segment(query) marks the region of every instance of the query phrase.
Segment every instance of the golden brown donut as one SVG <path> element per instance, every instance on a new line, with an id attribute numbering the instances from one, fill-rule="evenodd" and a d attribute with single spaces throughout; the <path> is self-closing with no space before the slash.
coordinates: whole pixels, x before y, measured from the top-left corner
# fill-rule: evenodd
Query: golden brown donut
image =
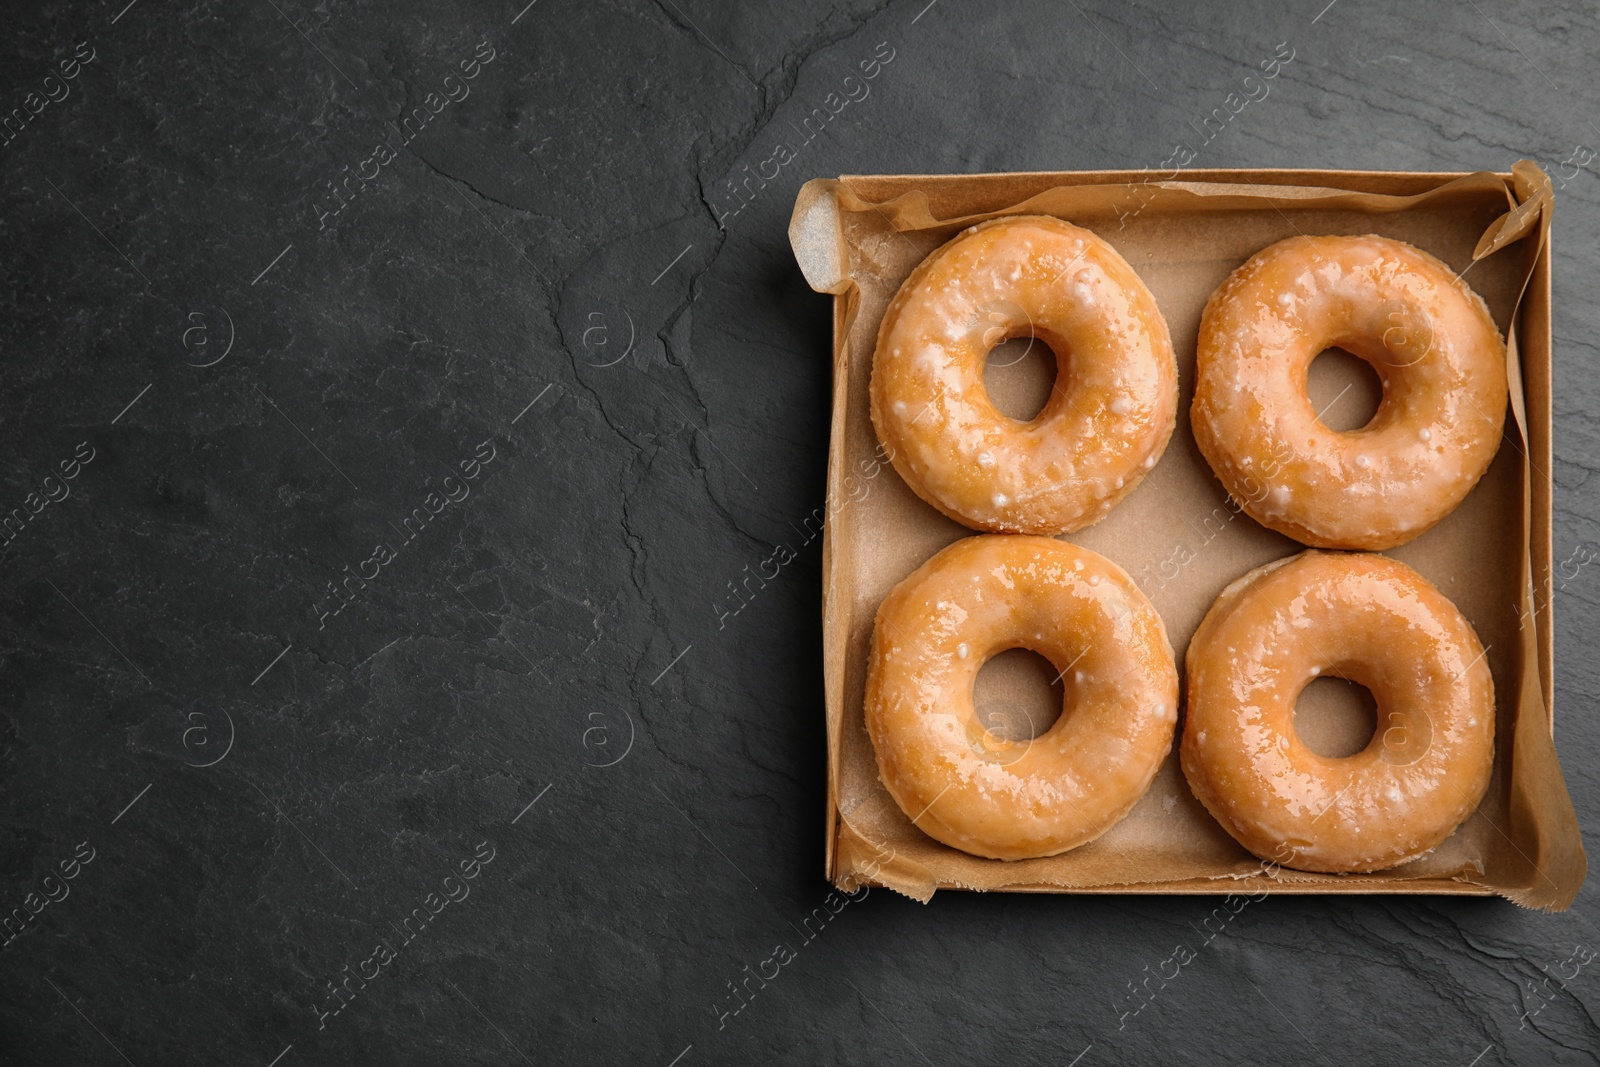
<path id="1" fill-rule="evenodd" d="M 1197 380 L 1190 421 L 1200 449 L 1230 495 L 1258 522 L 1305 544 L 1326 548 L 1383 549 L 1410 541 L 1450 513 L 1476 484 L 1499 448 L 1507 396 L 1506 356 L 1503 342 L 1481 298 L 1435 257 L 1404 243 L 1376 236 L 1291 238 L 1268 247 L 1239 267 L 1210 298 L 1203 313 L 1197 348 Z M 1310 363 L 1328 347 L 1340 347 L 1370 363 L 1383 384 L 1383 400 L 1368 426 L 1339 433 L 1322 424 L 1306 391 Z"/>
<path id="2" fill-rule="evenodd" d="M 1480 640 L 1456 607 L 1410 567 L 1380 555 L 1309 551 L 1256 569 L 1227 587 L 1205 617 L 1186 651 L 1187 708 L 1181 748 L 1182 767 L 1192 790 L 1223 827 L 1253 854 L 1305 870 L 1328 872 L 1373 871 L 1411 860 L 1440 844 L 1476 806 L 1487 788 L 1492 767 L 1495 705 L 1493 683 Z M 1294 707 L 1301 690 L 1319 675 L 1344 678 L 1368 687 L 1378 707 L 1377 730 L 1365 750 L 1344 758 L 1326 758 L 1304 746 L 1294 728 Z"/>
<path id="3" fill-rule="evenodd" d="M 1142 796 L 1171 748 L 1176 723 L 1178 678 L 1162 620 L 1129 576 L 1114 563 L 1085 548 L 1035 535 L 971 536 L 944 549 L 893 589 L 878 610 L 869 663 L 864 715 L 884 785 L 915 826 L 947 845 L 984 857 L 1010 860 L 1059 854 L 1097 837 L 1119 821 Z M 995 654 L 1018 646 L 1030 649 L 1054 663 L 1065 683 L 1062 714 L 1055 724 L 1032 741 L 1008 741 L 989 732 L 974 711 L 973 682 L 981 666 Z"/>
<path id="4" fill-rule="evenodd" d="M 1045 534 L 1076 531 L 1097 521 L 1138 484 L 1158 460 L 1174 428 L 1177 403 L 1176 365 L 1165 322 L 1149 290 L 1117 252 L 1093 233 L 1049 216 L 999 218 L 968 229 L 930 255 L 904 282 L 882 320 L 870 384 L 872 422 L 901 476 L 920 497 L 956 521 L 980 530 Z M 1005 416 L 992 404 L 982 379 L 989 351 L 1006 338 L 1039 337 L 1055 351 L 1058 361 L 1056 386 L 1044 408 L 1028 423 Z"/>

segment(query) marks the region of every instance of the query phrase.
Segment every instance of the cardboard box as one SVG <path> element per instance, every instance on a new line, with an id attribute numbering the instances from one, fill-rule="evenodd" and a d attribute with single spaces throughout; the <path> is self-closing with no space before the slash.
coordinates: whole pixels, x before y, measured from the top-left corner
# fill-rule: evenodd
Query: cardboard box
<path id="1" fill-rule="evenodd" d="M 1203 170 L 1156 176 L 1141 172 L 846 177 L 808 182 L 797 199 L 789 236 L 809 284 L 834 296 L 833 395 L 824 555 L 824 642 L 828 760 L 826 873 L 842 889 L 881 884 L 925 901 L 939 888 L 1048 892 L 1207 894 L 1233 892 L 1501 895 L 1530 907 L 1565 909 L 1582 884 L 1586 867 L 1581 838 L 1552 743 L 1550 182 L 1536 166 L 1520 162 L 1510 174 L 1393 173 L 1275 170 Z M 1008 214 L 1052 214 L 1094 231 L 1118 249 L 1153 291 L 1171 331 L 1181 379 L 1178 425 L 1164 456 L 1143 483 L 1099 524 L 1066 537 L 1116 561 L 1137 580 L 1165 620 L 1179 666 L 1195 626 L 1223 587 L 1253 568 L 1303 547 L 1239 514 L 1224 523 L 1226 496 L 1196 447 L 1188 425 L 1199 314 L 1212 289 L 1254 252 L 1291 235 L 1375 233 L 1416 244 L 1452 266 L 1483 296 L 1508 342 L 1511 401 L 1502 447 L 1488 473 L 1456 512 L 1421 537 L 1388 553 L 1421 571 L 1466 613 L 1486 646 L 1497 695 L 1496 771 L 1482 804 L 1445 843 L 1419 860 L 1374 874 L 1324 875 L 1265 865 L 1236 844 L 1189 793 L 1174 751 L 1139 805 L 1100 839 L 1058 857 L 1010 862 L 982 859 L 942 845 L 918 831 L 882 786 L 862 716 L 866 665 L 875 612 L 886 591 L 941 548 L 973 533 L 917 498 L 882 456 L 868 413 L 868 385 L 878 326 L 888 301 L 917 262 L 967 225 Z M 1313 400 L 1348 389 L 1343 404 L 1376 406 L 1376 383 L 1352 366 L 1321 359 L 1312 373 Z M 997 399 L 1020 406 L 1048 389 L 1050 369 L 986 378 Z M 1013 661 L 981 678 L 1026 700 L 1039 694 L 1024 665 Z M 1323 737 L 1324 744 L 1348 744 L 1367 733 L 1346 721 L 1346 737 Z M 1316 695 L 1323 703 L 1354 700 L 1349 692 Z"/>

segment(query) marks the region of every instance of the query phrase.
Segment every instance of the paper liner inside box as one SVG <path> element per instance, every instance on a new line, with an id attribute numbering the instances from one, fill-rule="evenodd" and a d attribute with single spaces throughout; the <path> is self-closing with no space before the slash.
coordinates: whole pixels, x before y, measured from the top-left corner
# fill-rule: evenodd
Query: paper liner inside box
<path id="1" fill-rule="evenodd" d="M 824 550 L 824 659 L 828 748 L 827 875 L 842 889 L 881 884 L 926 902 L 938 888 L 1048 892 L 1204 893 L 1249 892 L 1499 894 L 1530 907 L 1565 909 L 1581 887 L 1587 862 L 1553 743 L 1550 522 L 1549 180 L 1525 161 L 1507 175 L 1281 171 L 1193 171 L 1181 181 L 1153 181 L 1138 172 L 852 177 L 808 182 L 797 198 L 789 237 L 811 287 L 834 296 L 834 380 Z M 861 710 L 874 613 L 887 591 L 942 547 L 972 533 L 918 499 L 882 456 L 868 414 L 868 385 L 877 330 L 887 303 L 918 262 L 967 225 L 1009 214 L 1050 214 L 1091 229 L 1116 247 L 1148 284 L 1168 322 L 1180 368 L 1179 424 L 1162 459 L 1141 485 L 1099 524 L 1065 538 L 1108 556 L 1134 576 L 1165 620 L 1180 667 L 1192 631 L 1222 588 L 1252 568 L 1303 549 L 1234 510 L 1197 449 L 1188 425 L 1198 323 L 1205 300 L 1227 275 L 1259 249 L 1294 234 L 1378 234 L 1416 244 L 1457 269 L 1484 298 L 1508 342 L 1511 413 L 1495 463 L 1462 505 L 1432 531 L 1388 553 L 1416 568 L 1458 605 L 1486 644 L 1497 700 L 1495 772 L 1481 806 L 1438 849 L 1401 867 L 1371 874 L 1321 875 L 1265 865 L 1236 844 L 1189 792 L 1173 751 L 1142 801 L 1106 835 L 1061 856 L 1012 862 L 982 859 L 945 846 L 920 832 L 882 786 Z"/>

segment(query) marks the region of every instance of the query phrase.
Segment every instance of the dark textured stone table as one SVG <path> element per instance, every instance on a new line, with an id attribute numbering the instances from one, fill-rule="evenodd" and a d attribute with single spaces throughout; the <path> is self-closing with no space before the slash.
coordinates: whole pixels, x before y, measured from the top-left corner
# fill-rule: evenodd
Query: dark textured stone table
<path id="1" fill-rule="evenodd" d="M 830 308 L 799 277 L 784 232 L 795 189 L 814 175 L 1155 166 L 1282 41 L 1294 54 L 1269 91 L 1202 146 L 1193 165 L 1475 170 L 1532 159 L 1561 176 L 1556 232 L 1556 560 L 1598 539 L 1595 304 L 1600 201 L 1594 159 L 1600 30 L 1593 5 L 1549 3 L 982 4 L 961 0 L 746 5 L 727 0 L 433 4 L 294 0 L 112 1 L 9 9 L 2 56 L 3 510 L 23 509 L 0 554 L 0 908 L 44 904 L 0 954 L 0 1061 L 31 1064 L 997 1063 L 1585 1063 L 1600 1043 L 1600 906 L 1591 887 L 1560 916 L 1489 900 L 1272 898 L 1249 906 L 1172 981 L 1147 983 L 1215 900 L 940 894 L 927 907 L 879 890 L 800 928 L 823 905 L 819 544 L 802 532 L 823 498 Z M 1580 820 L 1598 825 L 1599 568 L 1560 583 L 1557 737 Z M 796 556 L 748 601 L 730 587 L 782 543 Z"/>

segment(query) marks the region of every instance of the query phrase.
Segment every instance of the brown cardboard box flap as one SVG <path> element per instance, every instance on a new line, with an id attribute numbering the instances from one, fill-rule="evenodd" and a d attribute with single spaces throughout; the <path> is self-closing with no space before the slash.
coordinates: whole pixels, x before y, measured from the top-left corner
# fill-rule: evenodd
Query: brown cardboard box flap
<path id="1" fill-rule="evenodd" d="M 848 177 L 808 181 L 798 196 L 788 232 L 809 285 L 834 296 L 834 388 L 824 549 L 824 652 L 828 745 L 827 874 L 842 889 L 882 884 L 925 902 L 940 888 L 1057 892 L 1218 893 L 1229 891 L 1499 894 L 1532 908 L 1565 909 L 1582 886 L 1586 864 L 1577 822 L 1555 754 L 1551 692 L 1549 231 L 1553 199 L 1549 180 L 1535 165 L 1521 161 L 1511 173 L 1425 174 L 1272 170 L 1183 172 L 1182 180 L 1153 181 L 1143 172 Z M 1187 421 L 1199 310 L 1215 286 L 1254 251 L 1294 233 L 1378 233 L 1418 245 L 1456 267 L 1485 299 L 1508 341 L 1512 415 L 1496 462 L 1460 508 L 1431 531 L 1390 553 L 1421 571 L 1464 610 L 1486 644 L 1497 698 L 1497 769 L 1482 804 L 1445 843 L 1426 855 L 1388 872 L 1333 876 L 1287 870 L 1255 859 L 1236 844 L 1190 795 L 1173 755 L 1130 815 L 1097 840 L 1060 856 L 1006 863 L 967 855 L 922 835 L 883 789 L 861 715 L 866 659 L 875 609 L 888 589 L 944 545 L 971 533 L 918 500 L 883 459 L 867 414 L 867 387 L 878 322 L 901 282 L 928 253 L 967 225 L 1008 214 L 1051 214 L 1090 228 L 1117 247 L 1150 287 L 1168 321 L 1180 366 L 1180 420 L 1167 452 L 1143 484 L 1102 522 L 1070 538 L 1117 561 L 1140 583 L 1167 623 L 1179 664 L 1195 624 L 1223 586 L 1252 568 L 1301 547 L 1243 518 L 1217 520 L 1225 496 L 1193 444 Z"/>

